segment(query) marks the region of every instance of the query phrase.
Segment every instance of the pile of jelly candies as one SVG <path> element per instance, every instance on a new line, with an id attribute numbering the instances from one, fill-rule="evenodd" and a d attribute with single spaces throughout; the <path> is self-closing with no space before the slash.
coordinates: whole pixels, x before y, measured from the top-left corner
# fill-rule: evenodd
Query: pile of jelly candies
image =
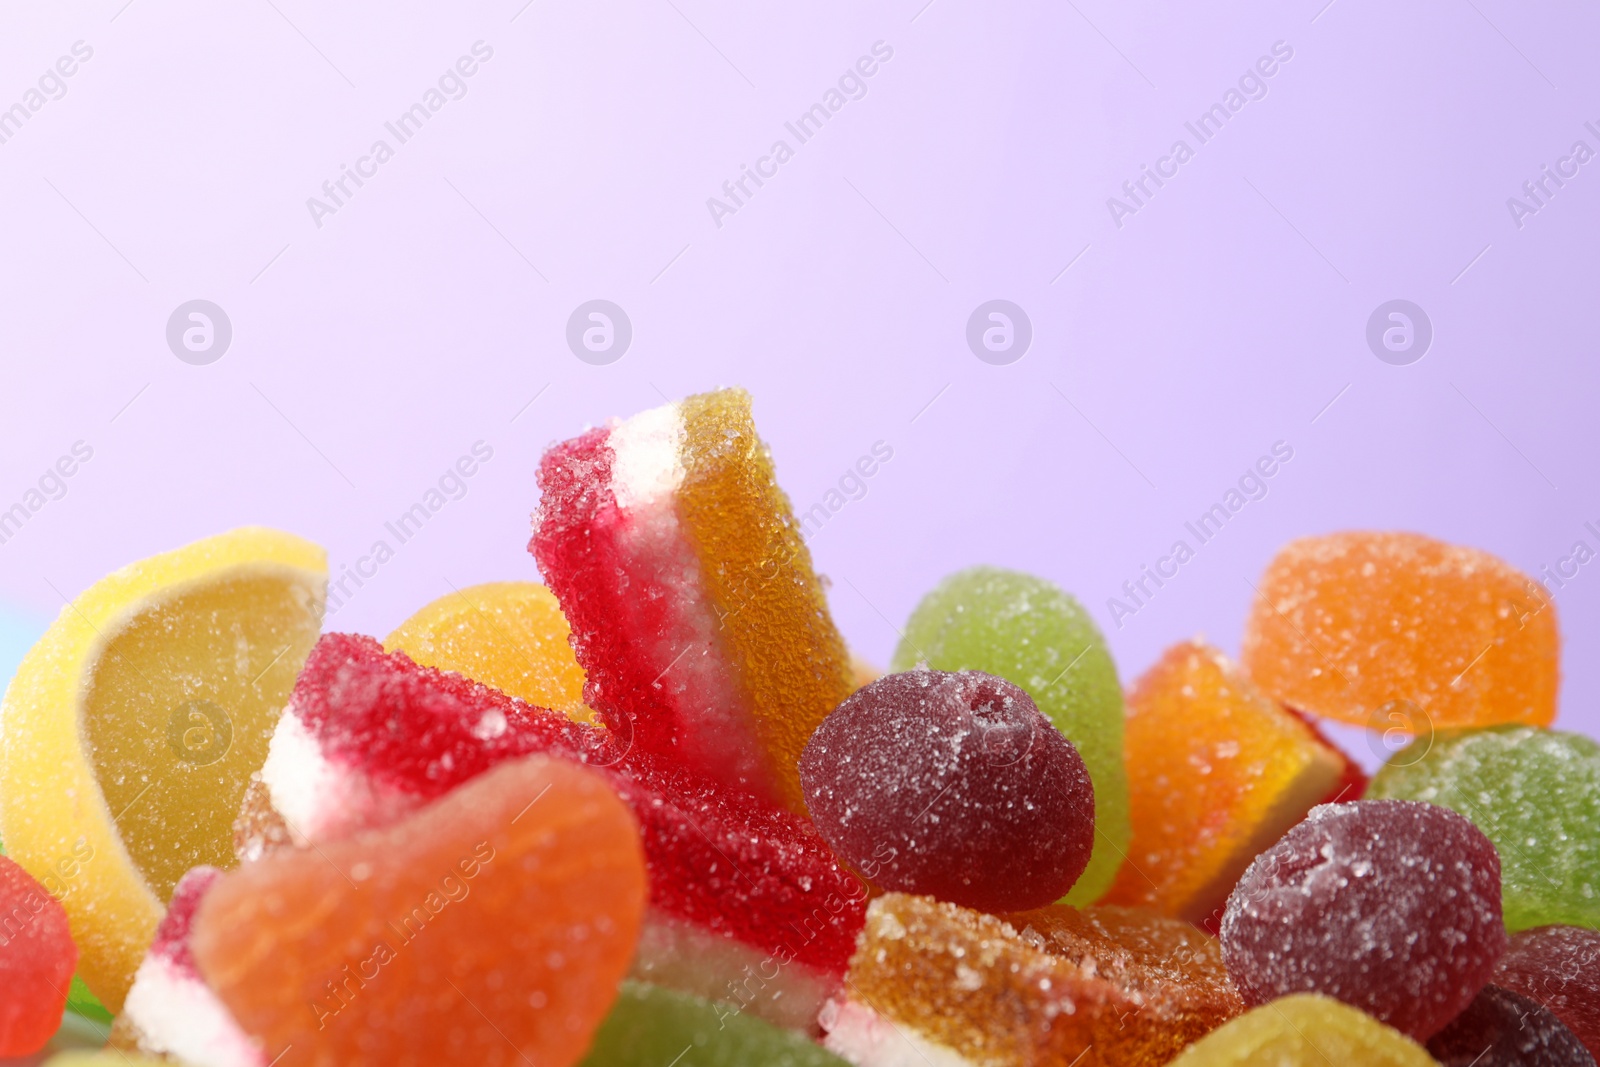
<path id="1" fill-rule="evenodd" d="M 744 392 L 722 389 L 592 429 L 544 453 L 529 548 L 546 585 L 511 581 L 451 590 L 385 639 L 319 631 L 326 596 L 350 596 L 351 569 L 330 578 L 319 549 L 275 531 L 239 530 L 126 567 L 81 595 L 22 664 L 6 695 L 0 756 L 0 1054 L 71 1064 L 165 1061 L 220 1067 L 330 1064 L 902 1065 L 1593 1064 L 1600 1051 L 1600 745 L 1555 729 L 1559 637 L 1551 591 L 1489 554 L 1412 534 L 1355 532 L 1309 537 L 1282 548 L 1256 585 L 1237 663 L 1200 639 L 1175 643 L 1125 693 L 1101 633 L 1077 600 L 1040 577 L 984 566 L 945 577 L 914 610 L 884 676 L 849 655 Z M 1388 760 L 1371 779 L 1322 730 L 1329 721 L 1365 727 Z"/>

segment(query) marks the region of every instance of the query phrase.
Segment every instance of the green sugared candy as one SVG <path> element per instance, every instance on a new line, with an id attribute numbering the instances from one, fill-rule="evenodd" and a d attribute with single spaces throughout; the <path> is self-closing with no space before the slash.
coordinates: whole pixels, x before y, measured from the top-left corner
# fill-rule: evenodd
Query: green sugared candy
<path id="1" fill-rule="evenodd" d="M 675 1063 L 683 1067 L 742 1067 L 759 1063 L 765 1067 L 846 1067 L 850 1066 L 802 1034 L 774 1026 L 729 1004 L 722 1004 L 648 983 L 623 981 L 617 1001 L 596 1034 L 590 1050 L 579 1067 L 664 1067 Z"/>
<path id="2" fill-rule="evenodd" d="M 930 668 L 943 671 L 980 670 L 1006 679 L 1027 691 L 1039 708 L 1078 750 L 1089 772 L 1095 791 L 1096 842 L 1087 868 L 1063 902 L 1086 906 L 1110 888 L 1130 841 L 1128 788 L 1123 751 L 1124 710 L 1122 689 L 1102 634 L 1081 605 L 1072 597 L 1048 581 L 1019 572 L 980 566 L 948 576 L 914 610 L 892 661 L 892 671 L 908 671 L 924 660 Z"/>
<path id="3" fill-rule="evenodd" d="M 1552 923 L 1600 928 L 1600 744 L 1584 736 L 1532 727 L 1510 725 L 1480 729 L 1439 732 L 1394 755 L 1372 780 L 1367 797 L 1421 800 L 1446 806 L 1470 818 L 1497 847 L 1502 865 L 1503 909 L 1506 926 L 1512 932 Z M 1419 745 L 1429 746 L 1419 755 L 1414 749 Z"/>

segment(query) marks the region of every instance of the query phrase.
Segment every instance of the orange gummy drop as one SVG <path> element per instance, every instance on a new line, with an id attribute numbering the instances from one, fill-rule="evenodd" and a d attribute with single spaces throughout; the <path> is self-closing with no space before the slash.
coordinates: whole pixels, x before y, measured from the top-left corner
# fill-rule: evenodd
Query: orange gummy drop
<path id="1" fill-rule="evenodd" d="M 1555 607 L 1547 591 L 1533 579 L 1486 552 L 1407 533 L 1350 532 L 1293 541 L 1267 567 L 1247 621 L 1242 650 L 1243 664 L 1254 681 L 1270 696 L 1298 710 L 1343 721 L 1411 731 L 1508 723 L 1548 725 L 1556 715 L 1559 645 Z"/>
<path id="2" fill-rule="evenodd" d="M 1135 683 L 1128 700 L 1125 740 L 1133 834 L 1128 856 L 1107 899 L 1108 903 L 1140 905 L 1199 924 L 1220 906 L 1252 858 L 1273 843 L 1317 803 L 1330 798 L 1345 769 L 1344 757 L 1319 741 L 1307 725 L 1265 696 L 1219 651 L 1195 640 L 1175 645 Z"/>
<path id="3" fill-rule="evenodd" d="M 578 1062 L 613 1000 L 633 954 L 647 894 L 643 858 L 633 817 L 599 774 L 577 765 L 536 756 L 496 767 L 397 824 L 309 850 L 279 850 L 222 877 L 203 899 L 191 938 L 198 969 L 245 1030 L 259 1039 L 269 1060 L 292 1045 L 295 1064 L 527 1064 L 560 1067 Z"/>
<path id="4" fill-rule="evenodd" d="M 1243 1011 L 1243 1002 L 1227 977 L 1216 941 L 1186 923 L 1137 909 L 1057 906 L 998 917 L 928 898 L 891 893 L 874 901 L 847 980 L 848 1001 L 830 1012 L 828 1046 L 849 1058 L 868 1059 L 886 1043 L 913 1041 L 935 1063 L 934 1050 L 953 1051 L 969 1061 L 991 1065 L 1053 1065 L 1139 1067 L 1164 1064 L 1191 1042 Z"/>

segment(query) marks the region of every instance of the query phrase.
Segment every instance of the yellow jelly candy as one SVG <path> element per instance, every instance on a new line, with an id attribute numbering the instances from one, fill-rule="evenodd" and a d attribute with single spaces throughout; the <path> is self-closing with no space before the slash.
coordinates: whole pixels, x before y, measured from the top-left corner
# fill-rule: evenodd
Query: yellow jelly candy
<path id="1" fill-rule="evenodd" d="M 1402 1033 L 1339 1001 L 1315 994 L 1299 994 L 1272 1001 L 1235 1019 L 1199 1040 L 1171 1062 L 1171 1067 L 1351 1067 L 1437 1067 L 1436 1061 L 1419 1045 Z"/>
<path id="2" fill-rule="evenodd" d="M 63 902 L 80 955 L 80 975 L 110 1011 L 117 1012 L 181 874 L 197 864 L 232 865 L 231 827 L 251 774 L 264 762 L 269 737 L 321 625 L 327 563 L 322 549 L 285 533 L 251 527 L 227 533 L 121 568 L 72 601 L 21 663 L 0 707 L 1 834 L 9 854 Z"/>
<path id="3" fill-rule="evenodd" d="M 569 626 L 553 594 L 540 583 L 510 581 L 480 584 L 447 594 L 424 606 L 393 631 L 385 641 L 385 651 L 402 651 L 420 665 L 453 671 L 537 706 L 562 712 L 575 721 L 592 722 L 592 713 L 582 700 L 585 675 L 571 648 Z"/>

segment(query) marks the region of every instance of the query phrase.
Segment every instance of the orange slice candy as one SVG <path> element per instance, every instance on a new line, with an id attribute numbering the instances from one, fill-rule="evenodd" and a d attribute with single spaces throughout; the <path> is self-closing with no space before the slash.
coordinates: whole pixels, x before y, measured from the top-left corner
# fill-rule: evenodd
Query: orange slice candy
<path id="1" fill-rule="evenodd" d="M 1488 553 L 1408 533 L 1350 532 L 1293 541 L 1267 567 L 1246 624 L 1241 660 L 1253 680 L 1270 696 L 1298 710 L 1353 723 L 1417 731 L 1515 722 L 1544 726 L 1554 720 L 1559 676 L 1559 642 L 1555 608 L 1547 591 L 1533 579 Z"/>
<path id="2" fill-rule="evenodd" d="M 634 952 L 646 896 L 644 861 L 633 817 L 597 772 L 562 761 L 533 756 L 488 771 L 398 824 L 310 850 L 279 850 L 224 876 L 203 899 L 191 940 L 198 968 L 245 1030 L 260 1039 L 269 1059 L 292 1047 L 296 1065 L 517 1064 L 563 1067 L 579 1061 L 614 998 Z"/>
<path id="3" fill-rule="evenodd" d="M 1330 799 L 1346 767 L 1343 756 L 1318 740 L 1311 728 L 1262 694 L 1220 651 L 1196 640 L 1173 645 L 1136 683 L 1128 699 L 1125 741 L 1133 835 L 1127 858 L 1105 903 L 1143 905 L 1199 924 L 1220 906 L 1248 863 L 1319 802 Z"/>

